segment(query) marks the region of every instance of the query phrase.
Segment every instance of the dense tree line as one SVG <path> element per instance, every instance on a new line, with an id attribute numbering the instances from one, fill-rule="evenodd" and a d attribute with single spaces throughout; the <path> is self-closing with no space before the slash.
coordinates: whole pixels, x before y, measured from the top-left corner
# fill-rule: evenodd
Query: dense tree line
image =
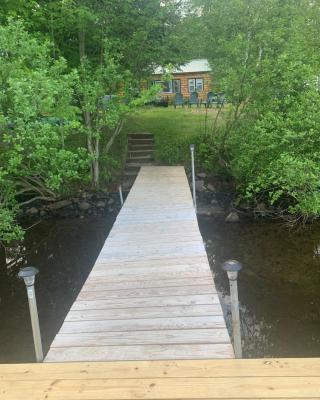
<path id="1" fill-rule="evenodd" d="M 202 46 L 202 52 L 210 59 L 216 91 L 224 91 L 229 102 L 228 111 L 224 113 L 222 126 L 215 124 L 211 136 L 206 139 L 207 144 L 203 149 L 209 160 L 206 165 L 213 169 L 227 173 L 235 181 L 240 199 L 245 199 L 253 205 L 263 202 L 272 207 L 276 214 L 290 214 L 299 220 L 320 216 L 320 100 L 319 91 L 320 61 L 319 41 L 320 25 L 320 2 L 305 0 L 194 0 L 194 18 L 202 27 L 201 32 L 206 39 Z"/>
<path id="2" fill-rule="evenodd" d="M 46 0 L 2 0 L 0 7 L 0 240 L 6 242 L 21 237 L 23 233 L 16 221 L 20 208 L 35 201 L 51 201 L 68 193 L 81 184 L 91 184 L 95 189 L 110 176 L 110 165 L 117 163 L 112 154 L 112 147 L 119 136 L 126 115 L 152 98 L 159 90 L 158 86 L 141 91 L 141 83 L 155 65 L 178 64 L 196 57 L 208 58 L 212 67 L 214 91 L 224 92 L 229 104 L 219 111 L 205 137 L 199 138 L 199 162 L 208 170 L 229 177 L 236 185 L 239 202 L 244 200 L 253 206 L 263 202 L 277 214 L 293 215 L 296 220 L 318 217 L 320 213 L 320 106 L 319 87 L 320 65 L 320 7 L 318 2 L 306 0 Z"/>
<path id="3" fill-rule="evenodd" d="M 109 168 L 100 168 L 105 161 L 116 163 L 112 155 L 112 145 L 120 133 L 125 115 L 152 98 L 160 88 L 140 90 L 141 80 L 148 75 L 153 65 L 182 61 L 183 47 L 176 32 L 181 21 L 181 9 L 175 1 L 141 0 L 31 0 L 27 2 L 20 0 L 4 0 L 0 7 L 0 178 L 0 241 L 5 242 L 22 237 L 23 231 L 15 220 L 20 208 L 36 201 L 51 201 L 72 191 L 77 185 L 91 182 L 96 189 L 110 174 Z"/>

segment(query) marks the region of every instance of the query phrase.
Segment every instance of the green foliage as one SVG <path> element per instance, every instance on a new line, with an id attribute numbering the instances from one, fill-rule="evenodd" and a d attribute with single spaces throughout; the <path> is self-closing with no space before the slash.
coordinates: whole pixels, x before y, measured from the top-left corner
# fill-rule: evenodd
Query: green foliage
<path id="1" fill-rule="evenodd" d="M 157 85 L 138 94 L 141 79 L 148 74 L 155 64 L 165 64 L 182 59 L 175 30 L 181 19 L 180 6 L 173 0 L 162 1 L 126 0 L 119 2 L 108 0 L 34 0 L 26 2 L 20 0 L 4 1 L 0 5 L 0 136 L 0 176 L 2 187 L 0 202 L 1 221 L 0 226 L 0 240 L 7 241 L 21 237 L 21 229 L 14 222 L 20 207 L 33 202 L 51 200 L 70 191 L 75 183 L 88 182 L 90 168 L 92 181 L 97 188 L 100 181 L 100 162 L 103 166 L 101 174 L 105 180 L 110 180 L 123 161 L 125 146 L 122 140 L 121 130 L 125 117 L 137 108 L 153 99 L 161 90 Z"/>
<path id="2" fill-rule="evenodd" d="M 289 95 L 280 102 L 269 108 L 267 113 L 262 114 L 251 129 L 240 129 L 230 140 L 230 148 L 232 152 L 232 163 L 231 168 L 236 179 L 241 183 L 240 187 L 245 195 L 250 199 L 259 194 L 269 200 L 270 204 L 288 208 L 288 212 L 308 216 L 315 216 L 319 214 L 320 184 L 320 138 L 319 134 L 320 114 L 320 94 L 308 87 L 303 92 L 295 96 Z M 284 110 L 282 104 L 287 104 Z"/>
<path id="3" fill-rule="evenodd" d="M 86 157 L 82 150 L 71 151 L 65 148 L 64 141 L 80 127 L 77 118 L 78 109 L 73 104 L 73 87 L 76 77 L 76 72 L 67 72 L 65 60 L 61 59 L 52 61 L 49 55 L 50 51 L 48 44 L 39 42 L 25 31 L 22 23 L 12 21 L 6 26 L 0 27 L 0 48 L 2 52 L 0 67 L 0 79 L 1 83 L 0 98 L 0 175 L 2 192 L 0 200 L 0 208 L 2 217 L 0 225 L 0 240 L 6 241 L 12 239 L 21 237 L 21 229 L 13 223 L 19 205 L 28 204 L 36 200 L 52 200 L 65 191 L 70 183 L 80 178 L 82 173 L 87 167 Z"/>
<path id="4" fill-rule="evenodd" d="M 224 114 L 224 123 L 212 132 L 212 162 L 224 167 L 234 178 L 241 195 L 255 202 L 262 199 L 282 213 L 286 212 L 305 218 L 320 216 L 319 191 L 320 187 L 319 150 L 319 95 L 317 83 L 320 68 L 319 45 L 311 38 L 320 28 L 320 10 L 317 3 L 304 0 L 261 0 L 257 1 L 245 0 L 199 0 L 194 3 L 203 10 L 200 17 L 207 40 L 204 45 L 211 62 L 217 90 L 224 90 L 229 103 L 229 113 Z"/>
<path id="5" fill-rule="evenodd" d="M 111 53 L 123 56 L 121 65 L 124 70 L 129 70 L 138 80 L 149 73 L 153 65 L 162 65 L 172 62 L 176 63 L 183 58 L 181 37 L 177 34 L 177 28 L 181 22 L 181 11 L 182 5 L 173 0 L 160 1 L 156 0 L 118 0 L 36 0 L 25 2 L 18 0 L 13 0 L 11 8 L 9 2 L 3 13 L 14 15 L 20 14 L 24 19 L 28 21 L 30 30 L 47 36 L 53 45 L 53 56 L 63 55 L 74 68 L 80 64 L 79 47 L 81 52 L 84 48 L 87 59 L 99 65 L 105 38 L 112 42 Z"/>
<path id="6" fill-rule="evenodd" d="M 214 174 L 227 174 L 220 164 L 217 142 L 217 138 L 206 133 L 212 125 L 217 124 L 221 131 L 221 115 L 225 114 L 227 110 L 220 110 L 216 108 L 209 108 L 207 116 L 204 108 L 180 108 L 174 109 L 173 107 L 165 108 L 146 107 L 129 116 L 124 127 L 124 132 L 152 132 L 155 136 L 155 159 L 157 163 L 168 165 L 174 165 L 183 164 L 188 168 L 190 165 L 190 151 L 189 147 L 192 142 L 196 145 L 195 158 L 197 168 Z"/>
<path id="7" fill-rule="evenodd" d="M 101 57 L 101 63 L 97 66 L 86 58 L 88 57 L 83 57 L 79 69 L 79 78 L 77 84 L 77 92 L 84 122 L 82 130 L 86 134 L 88 151 L 91 159 L 92 182 L 96 188 L 100 183 L 100 165 L 101 157 L 108 161 L 106 166 L 117 165 L 116 159 L 112 164 L 109 151 L 116 137 L 120 134 L 123 124 L 125 116 L 138 107 L 153 99 L 160 89 L 158 86 L 142 91 L 138 94 L 134 89 L 136 83 L 129 71 L 124 71 L 120 66 L 120 57 L 113 57 L 110 52 L 110 48 L 109 43 L 105 43 L 104 51 Z M 110 178 L 109 173 L 104 170 L 104 175 Z"/>

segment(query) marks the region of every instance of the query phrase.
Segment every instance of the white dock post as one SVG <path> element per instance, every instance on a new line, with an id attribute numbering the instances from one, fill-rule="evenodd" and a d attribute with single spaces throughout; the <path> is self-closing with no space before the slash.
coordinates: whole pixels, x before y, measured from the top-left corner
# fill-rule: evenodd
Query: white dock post
<path id="1" fill-rule="evenodd" d="M 119 192 L 121 207 L 122 207 L 124 202 L 123 199 L 122 187 L 120 184 L 119 188 Z"/>
<path id="2" fill-rule="evenodd" d="M 41 338 L 40 328 L 37 307 L 34 285 L 35 279 L 35 275 L 39 272 L 37 268 L 29 266 L 31 267 L 26 267 L 20 270 L 18 274 L 19 278 L 23 279 L 26 286 L 30 313 L 34 344 L 35 349 L 36 361 L 38 362 L 42 362 L 44 357 L 43 356 L 43 352 Z"/>
<path id="3" fill-rule="evenodd" d="M 196 196 L 195 179 L 195 170 L 194 159 L 194 155 L 195 145 L 193 144 L 190 145 L 191 157 L 192 177 L 193 198 L 193 201 L 196 214 L 197 212 L 197 205 Z"/>
<path id="4" fill-rule="evenodd" d="M 237 282 L 238 272 L 242 269 L 242 265 L 238 261 L 234 260 L 228 260 L 222 266 L 223 270 L 227 272 L 230 287 L 231 307 L 232 320 L 233 340 L 234 350 L 236 358 L 242 358 L 241 330 L 240 321 L 239 305 L 238 294 L 238 289 Z"/>

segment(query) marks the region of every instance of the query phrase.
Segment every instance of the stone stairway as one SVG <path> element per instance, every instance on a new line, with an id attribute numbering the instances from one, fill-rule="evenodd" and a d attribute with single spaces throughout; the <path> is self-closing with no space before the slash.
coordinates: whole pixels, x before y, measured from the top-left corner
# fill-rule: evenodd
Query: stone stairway
<path id="1" fill-rule="evenodd" d="M 124 175 L 123 190 L 129 190 L 133 184 L 137 176 L 142 165 L 153 165 L 153 160 L 154 138 L 153 134 L 147 133 L 133 133 L 128 135 L 128 150 Z"/>

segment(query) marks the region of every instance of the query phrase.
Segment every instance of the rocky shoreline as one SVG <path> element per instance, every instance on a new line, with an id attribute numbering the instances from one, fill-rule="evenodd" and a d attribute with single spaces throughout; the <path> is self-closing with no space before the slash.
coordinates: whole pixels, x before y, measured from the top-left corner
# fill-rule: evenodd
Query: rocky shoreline
<path id="1" fill-rule="evenodd" d="M 107 193 L 100 192 L 98 193 L 82 192 L 76 196 L 64 199 L 60 199 L 55 202 L 45 204 L 41 203 L 22 209 L 20 217 L 23 218 L 31 218 L 33 219 L 38 218 L 42 219 L 59 218 L 67 218 L 72 217 L 77 218 L 81 218 L 88 216 L 104 215 L 110 213 L 118 212 L 121 207 L 119 195 L 117 192 Z M 123 194 L 125 198 L 128 193 L 125 192 Z"/>
<path id="2" fill-rule="evenodd" d="M 21 210 L 20 218 L 27 219 L 75 218 L 83 218 L 87 216 L 107 215 L 113 213 L 118 213 L 121 208 L 119 192 L 98 192 L 82 191 L 76 195 L 68 198 L 63 198 L 51 203 L 38 203 Z M 218 218 L 223 219 L 227 222 L 239 222 L 241 212 L 234 209 L 233 204 L 234 194 L 230 187 L 221 187 L 221 184 L 215 184 L 209 176 L 203 172 L 199 172 L 196 176 L 197 208 L 198 215 Z M 189 183 L 191 188 L 192 184 L 191 175 L 188 174 Z M 128 194 L 128 192 L 123 192 L 124 199 Z"/>
<path id="3" fill-rule="evenodd" d="M 222 187 L 225 185 L 218 184 L 214 184 L 211 178 L 204 172 L 196 173 L 196 182 L 195 182 L 197 197 L 197 211 L 198 215 L 218 218 L 230 223 L 240 222 L 240 212 L 233 207 L 234 191 L 229 187 Z M 191 174 L 188 174 L 189 183 L 191 188 L 192 182 Z"/>
<path id="4" fill-rule="evenodd" d="M 197 209 L 198 216 L 217 218 L 228 223 L 237 223 L 243 220 L 251 219 L 257 216 L 264 217 L 268 215 L 268 211 L 264 204 L 258 204 L 255 210 L 246 205 L 235 206 L 234 203 L 236 195 L 235 189 L 230 182 L 215 180 L 216 179 L 204 172 L 197 172 L 196 177 Z M 50 203 L 40 203 L 24 208 L 21 212 L 19 218 L 28 220 L 58 218 L 83 218 L 86 216 L 94 216 L 112 214 L 117 214 L 121 208 L 119 193 L 106 189 L 99 192 L 82 191 L 71 197 L 58 199 L 57 201 Z M 191 173 L 187 172 L 190 188 L 192 191 L 192 180 Z M 124 198 L 128 195 L 128 191 L 123 191 Z"/>

